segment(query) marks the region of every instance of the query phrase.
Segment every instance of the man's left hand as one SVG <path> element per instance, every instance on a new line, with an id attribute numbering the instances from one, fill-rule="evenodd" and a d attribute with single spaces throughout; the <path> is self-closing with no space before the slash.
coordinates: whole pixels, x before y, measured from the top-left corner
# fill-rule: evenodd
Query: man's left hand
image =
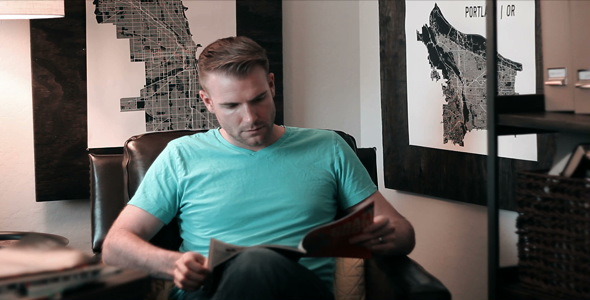
<path id="1" fill-rule="evenodd" d="M 387 217 L 383 216 L 376 216 L 373 223 L 369 226 L 360 234 L 354 237 L 350 241 L 351 243 L 361 245 L 369 249 L 374 253 L 383 255 L 392 254 L 396 249 L 396 229 Z"/>

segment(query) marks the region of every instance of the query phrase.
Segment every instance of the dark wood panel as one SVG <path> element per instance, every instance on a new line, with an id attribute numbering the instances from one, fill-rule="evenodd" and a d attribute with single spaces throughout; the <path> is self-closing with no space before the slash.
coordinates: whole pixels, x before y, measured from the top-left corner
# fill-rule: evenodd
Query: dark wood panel
<path id="1" fill-rule="evenodd" d="M 34 142 L 35 163 L 36 201 L 46 201 L 68 199 L 88 199 L 89 182 L 87 154 L 85 150 L 87 146 L 86 89 L 85 1 L 69 0 L 65 2 L 66 18 L 54 19 L 30 20 L 33 94 Z"/>

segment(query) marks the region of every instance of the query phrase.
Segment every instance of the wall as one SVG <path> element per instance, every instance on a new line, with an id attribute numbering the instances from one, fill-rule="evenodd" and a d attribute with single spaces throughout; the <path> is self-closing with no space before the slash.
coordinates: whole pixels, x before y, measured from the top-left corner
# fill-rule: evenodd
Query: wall
<path id="1" fill-rule="evenodd" d="M 359 57 L 358 30 L 359 22 L 357 1 L 283 1 L 283 33 L 285 118 L 286 124 L 320 128 L 337 128 L 356 136 L 360 136 L 359 101 L 359 79 L 358 65 Z"/>
<path id="2" fill-rule="evenodd" d="M 309 127 L 342 129 L 358 137 L 361 146 L 374 146 L 378 148 L 378 165 L 382 166 L 382 155 L 379 68 L 378 9 L 376 1 L 283 1 L 284 39 L 285 120 L 288 125 Z M 29 33 L 28 21 L 0 21 L 0 92 L 0 197 L 0 230 L 40 231 L 60 234 L 69 238 L 72 246 L 90 252 L 89 201 L 61 201 L 49 203 L 36 203 L 34 193 L 34 170 Z M 485 207 L 403 193 L 383 188 L 382 170 L 379 171 L 381 191 L 416 227 L 418 244 L 411 256 L 443 281 L 450 289 L 455 300 L 486 299 L 486 212 Z M 502 264 L 508 264 L 516 262 L 515 253 L 514 212 L 501 212 L 501 222 L 504 226 L 501 231 L 502 249 Z"/>
<path id="3" fill-rule="evenodd" d="M 414 223 L 417 235 L 417 246 L 411 256 L 442 281 L 451 291 L 455 300 L 485 299 L 487 291 L 487 215 L 485 207 L 399 192 L 383 187 L 380 89 L 378 6 L 377 1 L 283 1 L 285 67 L 285 124 L 294 126 L 343 129 L 355 135 L 359 140 L 361 146 L 378 148 L 378 158 L 380 190 L 394 205 L 403 214 Z M 515 212 L 501 212 L 501 265 L 516 264 Z"/>

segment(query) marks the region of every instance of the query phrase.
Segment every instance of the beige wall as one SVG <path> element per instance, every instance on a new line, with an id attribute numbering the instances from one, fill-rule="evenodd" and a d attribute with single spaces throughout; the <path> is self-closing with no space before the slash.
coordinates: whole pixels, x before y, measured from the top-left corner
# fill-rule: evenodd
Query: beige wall
<path id="1" fill-rule="evenodd" d="M 310 127 L 342 129 L 356 136 L 362 146 L 374 146 L 378 148 L 380 167 L 382 158 L 378 36 L 378 9 L 376 1 L 287 1 L 283 1 L 284 35 L 285 122 L 289 125 Z M 49 203 L 36 203 L 34 195 L 34 170 L 29 32 L 28 21 L 0 21 L 0 151 L 0 230 L 32 230 L 60 234 L 70 238 L 72 246 L 90 252 L 89 201 L 61 201 Z M 409 218 L 416 227 L 418 244 L 412 256 L 443 281 L 451 290 L 455 300 L 485 299 L 486 287 L 486 212 L 485 207 L 403 193 L 383 188 L 382 171 L 380 171 L 381 190 L 401 212 Z M 504 264 L 515 263 L 515 253 L 514 212 L 502 212 L 502 260 Z"/>
<path id="2" fill-rule="evenodd" d="M 283 36 L 284 68 L 285 118 L 286 124 L 321 128 L 337 128 L 356 136 L 360 136 L 359 85 L 360 75 L 358 70 L 359 54 L 358 34 L 359 26 L 358 1 L 283 1 Z"/>

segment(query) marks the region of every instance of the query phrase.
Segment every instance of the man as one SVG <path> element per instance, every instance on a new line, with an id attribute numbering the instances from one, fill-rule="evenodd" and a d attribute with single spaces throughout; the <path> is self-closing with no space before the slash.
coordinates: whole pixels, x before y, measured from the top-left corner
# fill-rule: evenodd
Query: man
<path id="1" fill-rule="evenodd" d="M 202 89 L 199 93 L 208 110 L 216 115 L 221 128 L 171 141 L 150 168 L 135 195 L 114 223 L 104 242 L 103 258 L 106 263 L 126 267 L 140 268 L 173 280 L 177 288 L 173 297 L 184 299 L 333 299 L 331 290 L 334 262 L 333 258 L 303 258 L 297 263 L 270 250 L 257 250 L 242 252 L 224 265 L 223 272 L 212 288 L 205 282 L 213 279 L 207 261 L 209 239 L 214 238 L 237 245 L 278 244 L 296 246 L 305 233 L 317 226 L 333 220 L 338 209 L 353 211 L 363 203 L 372 200 L 375 204 L 375 222 L 361 234 L 351 240 L 370 249 L 374 254 L 383 256 L 409 253 L 415 245 L 412 225 L 393 208 L 379 192 L 353 151 L 338 135 L 330 131 L 278 126 L 274 124 L 275 110 L 273 99 L 275 93 L 274 74 L 270 73 L 265 50 L 248 37 L 232 37 L 218 40 L 205 48 L 199 58 L 198 67 Z M 179 219 L 183 243 L 179 252 L 160 249 L 146 242 L 165 224 L 175 217 Z"/>

